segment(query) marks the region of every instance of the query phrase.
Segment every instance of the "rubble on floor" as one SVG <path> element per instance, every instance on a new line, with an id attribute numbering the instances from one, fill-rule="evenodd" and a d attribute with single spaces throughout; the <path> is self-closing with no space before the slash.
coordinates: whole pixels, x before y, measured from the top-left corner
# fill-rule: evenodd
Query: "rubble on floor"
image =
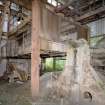
<path id="1" fill-rule="evenodd" d="M 31 98 L 30 85 L 30 81 L 24 82 L 25 83 L 21 85 L 15 82 L 11 84 L 6 81 L 2 80 L 1 82 L 0 80 L 0 105 L 31 105 Z"/>
<path id="2" fill-rule="evenodd" d="M 27 72 L 23 70 L 18 69 L 16 65 L 12 63 L 8 63 L 7 67 L 7 71 L 5 71 L 3 76 L 1 77 L 5 79 L 5 80 L 9 79 L 9 83 L 14 83 L 15 82 L 22 84 L 22 81 L 23 82 L 28 80 L 29 78 L 29 76 Z M 21 82 L 21 83 L 20 83 L 20 82 Z"/>

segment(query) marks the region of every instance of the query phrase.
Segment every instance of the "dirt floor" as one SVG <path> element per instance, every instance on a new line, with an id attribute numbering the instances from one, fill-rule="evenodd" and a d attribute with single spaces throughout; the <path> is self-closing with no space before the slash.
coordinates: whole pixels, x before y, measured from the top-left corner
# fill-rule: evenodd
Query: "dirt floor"
<path id="1" fill-rule="evenodd" d="M 12 84 L 9 83 L 4 81 L 0 81 L 0 105 L 31 105 L 31 101 L 29 100 L 31 100 L 30 87 L 30 82 L 29 81 L 25 83 L 21 84 L 16 83 Z"/>
<path id="2" fill-rule="evenodd" d="M 9 83 L 5 81 L 0 81 L 0 105 L 32 105 L 31 102 L 31 97 L 30 86 L 31 88 L 30 84 L 30 81 L 24 82 L 23 84 L 15 83 Z M 84 99 L 82 103 L 82 100 L 80 103 L 82 104 L 74 104 L 75 100 L 75 96 L 74 99 L 70 100 L 71 98 L 68 96 L 65 98 L 63 104 L 62 102 L 62 98 L 59 100 L 57 100 L 59 102 L 56 102 L 56 101 L 57 97 L 53 94 L 54 95 L 48 93 L 51 93 L 51 90 L 50 90 L 45 87 L 49 85 L 46 84 L 48 84 L 50 79 L 52 79 L 51 77 L 51 73 L 47 73 L 49 74 L 46 74 L 42 76 L 40 84 L 42 86 L 40 86 L 43 91 L 41 95 L 40 100 L 38 100 L 38 105 L 105 105 L 105 104 L 101 103 L 103 104 L 98 103 L 95 98 L 93 93 L 93 100 L 90 102 L 89 100 L 85 100 L 84 102 Z M 105 97 L 102 96 L 99 89 L 96 92 L 101 99 L 104 100 L 105 98 Z M 52 100 L 50 100 L 50 98 L 53 99 L 52 98 L 48 96 L 55 96 L 56 99 Z M 95 90 L 94 88 L 93 90 Z M 51 84 L 51 81 L 50 82 Z"/>

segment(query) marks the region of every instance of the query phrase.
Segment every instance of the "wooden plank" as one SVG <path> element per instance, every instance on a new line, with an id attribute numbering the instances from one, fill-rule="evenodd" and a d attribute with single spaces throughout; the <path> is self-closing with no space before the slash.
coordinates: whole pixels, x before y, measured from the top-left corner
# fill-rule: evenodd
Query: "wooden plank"
<path id="1" fill-rule="evenodd" d="M 40 0 L 33 0 L 32 3 L 32 41 L 31 39 L 32 43 L 32 47 L 31 62 L 31 87 L 32 97 L 32 101 L 35 102 L 36 100 L 37 95 L 38 97 L 39 91 L 39 68 L 40 54 L 40 39 L 39 41 L 40 37 L 39 39 L 41 29 L 40 25 L 41 21 L 40 6 Z"/>
<path id="2" fill-rule="evenodd" d="M 87 18 L 97 14 L 102 12 L 105 11 L 105 7 L 102 7 L 98 9 L 87 13 L 81 16 L 76 18 L 77 21 L 80 21 Z"/>
<path id="3" fill-rule="evenodd" d="M 27 27 L 24 27 L 31 22 L 31 17 L 27 17 L 29 18 L 25 18 L 23 22 L 18 26 L 9 32 L 8 35 L 9 37 L 17 33 L 18 33 L 18 34 L 23 32 L 27 30 Z"/>

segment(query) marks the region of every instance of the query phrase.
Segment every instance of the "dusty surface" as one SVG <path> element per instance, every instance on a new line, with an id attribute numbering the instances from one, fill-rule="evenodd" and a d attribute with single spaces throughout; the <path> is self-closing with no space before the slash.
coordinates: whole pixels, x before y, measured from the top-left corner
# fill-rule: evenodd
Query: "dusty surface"
<path id="1" fill-rule="evenodd" d="M 15 84 L 9 84 L 8 82 L 0 81 L 0 105 L 31 105 L 30 102 L 31 97 L 30 99 L 31 96 L 30 93 L 30 82 L 25 83 L 21 85 L 19 84 L 13 83 Z"/>
<path id="2" fill-rule="evenodd" d="M 31 105 L 31 101 L 30 86 L 30 81 L 27 82 L 21 85 L 16 83 L 12 84 L 8 83 L 9 82 L 0 81 L 0 105 Z M 69 95 L 63 99 L 64 98 L 60 97 L 62 98 L 56 97 L 56 93 L 52 93 L 54 92 L 47 87 L 50 87 L 49 84 L 50 83 L 55 80 L 56 80 L 57 76 L 61 75 L 60 74 L 60 72 L 58 73 L 48 73 L 44 74 L 41 78 L 40 85 L 40 87 L 42 91 L 39 92 L 41 92 L 40 99 L 37 101 L 38 105 L 77 105 L 75 102 L 75 99 L 69 97 Z M 99 104 L 99 103 L 95 101 L 95 96 L 93 96 L 93 100 L 91 102 L 88 100 L 81 100 L 81 98 L 79 98 L 80 104 L 77 104 L 80 105 L 105 105 L 103 104 Z M 97 95 L 103 100 L 105 99 L 100 93 L 100 89 L 95 87 L 91 87 L 91 89 L 95 91 L 95 92 L 100 95 Z M 53 100 L 52 98 L 53 95 Z"/>

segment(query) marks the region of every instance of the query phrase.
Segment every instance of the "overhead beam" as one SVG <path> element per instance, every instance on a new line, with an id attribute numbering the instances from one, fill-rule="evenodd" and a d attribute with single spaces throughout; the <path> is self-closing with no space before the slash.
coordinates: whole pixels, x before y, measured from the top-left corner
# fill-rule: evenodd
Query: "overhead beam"
<path id="1" fill-rule="evenodd" d="M 76 18 L 77 21 L 80 21 L 90 17 L 100 13 L 105 11 L 105 5 L 104 7 L 100 7 L 99 9 L 89 12 L 81 16 Z"/>
<path id="2" fill-rule="evenodd" d="M 93 0 L 86 2 L 85 5 L 82 6 L 81 4 L 81 7 L 78 9 L 83 9 L 95 4 L 96 3 L 100 1 L 98 0 Z"/>

